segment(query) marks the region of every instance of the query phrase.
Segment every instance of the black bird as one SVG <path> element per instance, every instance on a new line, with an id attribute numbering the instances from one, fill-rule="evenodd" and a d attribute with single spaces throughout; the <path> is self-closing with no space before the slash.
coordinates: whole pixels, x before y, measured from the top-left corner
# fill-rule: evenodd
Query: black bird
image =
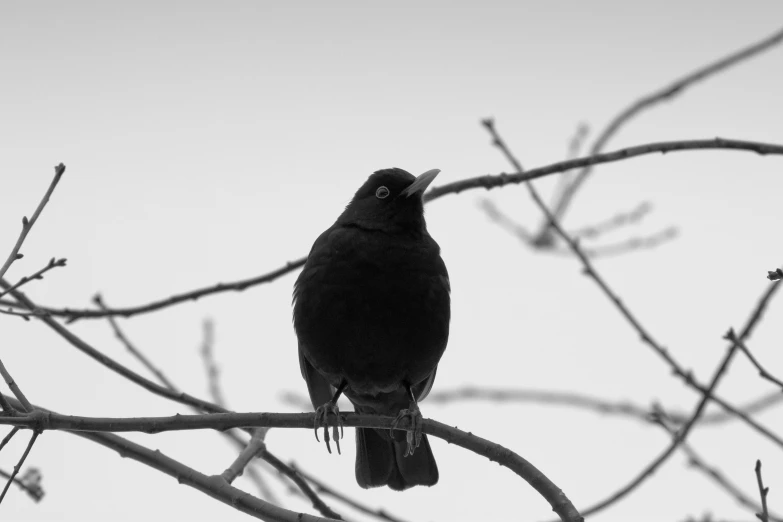
<path id="1" fill-rule="evenodd" d="M 421 415 L 416 402 L 425 398 L 433 384 L 438 363 L 447 345 L 450 319 L 450 288 L 448 274 L 437 244 L 427 231 L 423 213 L 422 195 L 440 170 L 430 170 L 416 177 L 400 168 L 378 170 L 361 186 L 335 223 L 318 237 L 294 286 L 294 326 L 298 339 L 300 368 L 316 413 L 316 428 L 323 426 L 328 449 L 328 414 L 337 414 L 337 400 L 343 392 L 358 412 L 396 416 L 398 421 L 408 416 L 414 427 L 414 432 L 357 428 L 356 480 L 362 488 L 388 485 L 393 490 L 403 490 L 418 485 L 432 486 L 438 482 L 438 470 L 427 437 L 421 433 Z M 339 448 L 337 425 L 333 433 Z"/>

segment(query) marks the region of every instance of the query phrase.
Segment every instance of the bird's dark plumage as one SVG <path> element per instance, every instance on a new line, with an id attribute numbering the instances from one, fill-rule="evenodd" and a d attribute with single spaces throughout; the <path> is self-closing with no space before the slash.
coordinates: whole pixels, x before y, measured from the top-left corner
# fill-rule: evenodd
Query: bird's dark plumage
<path id="1" fill-rule="evenodd" d="M 410 406 L 420 416 L 414 402 L 424 398 L 431 388 L 439 361 L 447 345 L 450 316 L 450 290 L 447 270 L 440 256 L 440 248 L 427 232 L 423 214 L 422 194 L 438 171 L 428 171 L 417 178 L 400 168 L 376 171 L 362 186 L 335 223 L 318 237 L 296 282 L 294 292 L 294 326 L 298 337 L 300 366 L 313 406 L 317 408 L 332 401 L 336 389 L 344 384 L 344 392 L 358 412 L 396 416 Z M 416 485 L 434 485 L 438 479 L 438 470 L 427 439 L 424 435 L 419 448 L 407 455 L 406 432 L 358 428 L 357 434 L 356 479 L 365 488 L 387 485 L 394 490 L 403 490 Z"/>

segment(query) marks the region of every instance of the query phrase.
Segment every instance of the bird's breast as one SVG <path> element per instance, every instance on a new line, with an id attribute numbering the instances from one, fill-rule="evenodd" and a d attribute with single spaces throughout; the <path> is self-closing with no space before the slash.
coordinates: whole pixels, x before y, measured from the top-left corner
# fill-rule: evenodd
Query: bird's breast
<path id="1" fill-rule="evenodd" d="M 367 388 L 377 391 L 388 391 L 404 380 L 419 382 L 435 368 L 447 342 L 450 311 L 448 276 L 436 243 L 428 236 L 420 240 L 390 237 L 378 233 L 355 231 L 337 233 L 322 245 L 316 244 L 297 282 L 294 314 L 296 331 L 305 354 L 315 367 L 332 380 L 346 377 L 354 389 Z"/>

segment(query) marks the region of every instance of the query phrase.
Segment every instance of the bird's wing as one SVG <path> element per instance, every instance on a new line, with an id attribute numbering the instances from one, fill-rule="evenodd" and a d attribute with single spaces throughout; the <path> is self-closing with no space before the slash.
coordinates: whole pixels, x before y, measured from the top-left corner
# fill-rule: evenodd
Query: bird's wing
<path id="1" fill-rule="evenodd" d="M 426 398 L 430 391 L 434 383 L 435 378 L 437 370 L 437 365 L 428 377 L 423 381 L 416 386 L 413 391 L 415 397 L 417 401 L 421 401 Z"/>
<path id="2" fill-rule="evenodd" d="M 301 343 L 299 344 L 299 356 L 300 368 L 303 377 L 307 385 L 310 398 L 314 408 L 314 410 L 331 400 L 336 389 L 331 386 L 324 376 L 317 372 L 317 371 L 305 357 Z"/>

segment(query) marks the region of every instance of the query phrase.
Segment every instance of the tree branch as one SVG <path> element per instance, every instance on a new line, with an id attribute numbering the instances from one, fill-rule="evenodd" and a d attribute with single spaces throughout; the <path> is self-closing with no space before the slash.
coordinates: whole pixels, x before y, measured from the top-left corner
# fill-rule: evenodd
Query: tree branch
<path id="1" fill-rule="evenodd" d="M 8 386 L 19 401 L 24 411 L 28 413 L 33 412 L 33 407 L 9 373 L 0 359 L 0 376 L 2 376 Z M 3 404 L 7 404 L 6 400 Z"/>
<path id="2" fill-rule="evenodd" d="M 757 459 L 755 469 L 760 496 L 762 508 L 761 513 L 755 515 L 763 522 L 769 522 L 770 517 L 769 516 L 767 505 L 767 497 L 769 489 L 768 487 L 764 487 L 762 478 L 761 469 L 761 461 Z"/>
<path id="3" fill-rule="evenodd" d="M 40 215 L 43 209 L 49 201 L 50 197 L 65 171 L 65 165 L 62 163 L 55 167 L 55 174 L 45 194 L 30 219 L 24 216 L 22 220 L 22 230 L 16 243 L 5 262 L 0 269 L 0 278 L 2 278 L 15 260 L 23 257 L 19 251 L 27 236 Z"/>
<path id="4" fill-rule="evenodd" d="M 43 268 L 31 275 L 22 277 L 18 282 L 7 290 L 0 292 L 0 298 L 6 295 L 10 290 L 14 290 L 33 280 L 41 280 L 46 272 L 56 267 L 65 267 L 67 261 L 64 257 L 59 259 L 51 258 L 48 264 Z"/>
<path id="5" fill-rule="evenodd" d="M 228 413 L 197 415 L 178 415 L 166 417 L 124 418 L 98 418 L 64 415 L 53 412 L 38 410 L 29 415 L 8 418 L 0 417 L 0 424 L 5 424 L 46 430 L 51 429 L 71 431 L 83 433 L 132 431 L 152 434 L 167 431 L 178 431 L 198 429 L 208 429 L 223 430 L 240 427 L 266 427 L 312 429 L 315 413 Z M 469 450 L 509 469 L 525 480 L 548 501 L 561 520 L 577 521 L 582 519 L 563 492 L 532 464 L 512 451 L 500 445 L 430 419 L 423 419 L 423 432 Z M 408 430 L 413 429 L 406 419 L 395 423 L 396 418 L 365 414 L 339 413 L 344 427 L 357 427 Z"/>
<path id="6" fill-rule="evenodd" d="M 40 472 L 35 468 L 28 468 L 27 472 L 20 478 L 15 477 L 11 474 L 1 469 L 0 470 L 0 476 L 10 480 L 31 497 L 35 502 L 39 502 L 44 497 L 44 492 L 40 484 Z"/>
<path id="7" fill-rule="evenodd" d="M 11 484 L 17 475 L 41 432 L 40 430 L 34 430 L 26 448 L 12 472 L 6 483 L 4 488 L 0 494 L 0 504 L 1 504 Z"/>
<path id="8" fill-rule="evenodd" d="M 601 152 L 610 140 L 624 124 L 643 111 L 677 96 L 696 83 L 727 69 L 777 45 L 783 41 L 783 28 L 760 41 L 720 59 L 689 74 L 660 89 L 642 97 L 616 115 L 602 132 L 598 136 L 590 150 L 590 155 L 595 155 Z M 563 191 L 561 196 L 554 208 L 554 216 L 561 219 L 577 191 L 591 173 L 591 166 L 585 166 L 576 176 L 573 182 Z M 549 228 L 549 224 L 545 222 L 539 235 L 544 235 Z"/>

